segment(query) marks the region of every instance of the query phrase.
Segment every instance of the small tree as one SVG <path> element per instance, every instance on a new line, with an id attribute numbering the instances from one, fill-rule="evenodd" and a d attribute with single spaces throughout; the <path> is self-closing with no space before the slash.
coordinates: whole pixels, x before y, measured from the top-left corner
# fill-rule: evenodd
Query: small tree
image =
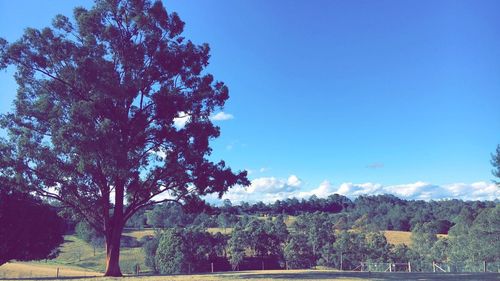
<path id="1" fill-rule="evenodd" d="M 248 241 L 244 231 L 238 224 L 231 233 L 231 237 L 228 241 L 228 249 L 227 253 L 229 256 L 229 261 L 232 267 L 233 271 L 238 269 L 239 265 L 243 260 L 245 256 L 245 249 Z"/>
<path id="2" fill-rule="evenodd" d="M 158 273 L 159 271 L 156 262 L 156 254 L 159 242 L 159 239 L 161 234 L 157 232 L 153 237 L 149 236 L 145 236 L 143 239 L 143 250 L 145 258 L 145 265 L 149 267 L 154 273 Z"/>
<path id="3" fill-rule="evenodd" d="M 186 272 L 186 263 L 185 246 L 183 242 L 183 238 L 180 229 L 168 229 L 163 231 L 160 237 L 156 254 L 155 263 L 157 268 L 159 272 L 163 274 L 177 274 L 181 273 Z"/>
<path id="4" fill-rule="evenodd" d="M 500 145 L 498 145 L 496 149 L 496 153 L 495 153 L 491 155 L 492 159 L 491 158 L 491 163 L 494 168 L 492 171 L 492 173 L 496 178 L 500 180 Z M 496 183 L 499 187 L 500 185 L 500 181 L 496 181 Z"/>

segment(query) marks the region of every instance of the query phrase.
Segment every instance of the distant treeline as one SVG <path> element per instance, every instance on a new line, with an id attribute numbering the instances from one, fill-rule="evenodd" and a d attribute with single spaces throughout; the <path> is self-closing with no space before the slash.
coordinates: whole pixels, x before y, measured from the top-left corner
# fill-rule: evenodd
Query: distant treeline
<path id="1" fill-rule="evenodd" d="M 295 216 L 308 213 L 323 212 L 336 215 L 336 224 L 338 229 L 348 229 L 361 226 L 365 229 L 373 231 L 384 230 L 392 230 L 411 231 L 417 224 L 432 223 L 439 234 L 447 234 L 449 229 L 454 225 L 456 217 L 465 209 L 472 213 L 477 214 L 486 208 L 493 208 L 497 204 L 492 201 L 464 201 L 455 199 L 438 201 L 404 200 L 391 195 L 360 196 L 353 200 L 341 195 L 335 194 L 325 198 L 319 198 L 313 195 L 308 199 L 300 199 L 294 198 L 283 200 L 278 200 L 273 203 L 266 204 L 262 202 L 251 204 L 244 202 L 238 205 L 234 205 L 226 198 L 221 206 L 214 206 L 199 201 L 182 207 L 175 203 L 170 203 L 156 206 L 138 213 L 128 221 L 128 227 L 166 227 L 194 225 L 201 225 L 207 227 L 230 227 L 238 221 L 233 216 L 240 215 L 255 215 L 266 216 L 287 215 Z"/>

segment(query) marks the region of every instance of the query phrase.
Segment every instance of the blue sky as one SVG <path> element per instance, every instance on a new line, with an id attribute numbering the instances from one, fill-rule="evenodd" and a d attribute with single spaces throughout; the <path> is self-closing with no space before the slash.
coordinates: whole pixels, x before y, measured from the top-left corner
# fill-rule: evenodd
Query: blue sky
<path id="1" fill-rule="evenodd" d="M 222 136 L 214 142 L 214 159 L 223 159 L 235 169 L 248 169 L 253 183 L 249 189 L 236 189 L 227 197 L 234 200 L 271 200 L 293 196 L 326 195 L 336 191 L 351 196 L 362 194 L 391 193 L 408 198 L 436 199 L 452 197 L 466 199 L 500 199 L 500 189 L 492 183 L 490 156 L 500 142 L 500 21 L 497 12 L 500 8 L 499 1 L 193 1 L 164 1 L 168 10 L 177 12 L 186 23 L 185 36 L 197 43 L 208 42 L 212 49 L 211 64 L 207 70 L 229 85 L 231 97 L 223 111 L 234 118 L 218 123 L 222 129 Z M 92 1 L 70 1 L 62 0 L 17 2 L 0 0 L 0 36 L 12 41 L 21 36 L 24 27 L 46 27 L 56 13 L 70 15 L 74 5 L 90 6 Z M 1 113 L 9 109 L 16 87 L 11 70 L 0 73 Z"/>

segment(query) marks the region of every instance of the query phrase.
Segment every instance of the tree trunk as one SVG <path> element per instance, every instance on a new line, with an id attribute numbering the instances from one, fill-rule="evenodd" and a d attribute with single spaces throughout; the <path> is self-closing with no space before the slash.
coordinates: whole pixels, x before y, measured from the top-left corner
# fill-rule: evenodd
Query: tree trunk
<path id="1" fill-rule="evenodd" d="M 120 248 L 120 242 L 124 224 L 123 217 L 123 211 L 124 189 L 123 183 L 120 182 L 116 184 L 115 191 L 115 207 L 110 226 L 107 230 L 106 241 L 106 271 L 104 276 L 117 277 L 121 277 L 122 275 L 119 264 Z"/>
<path id="2" fill-rule="evenodd" d="M 106 271 L 104 276 L 117 277 L 121 277 L 122 275 L 119 264 L 120 247 L 121 229 L 113 229 L 113 232 L 108 242 L 108 238 L 106 244 Z"/>

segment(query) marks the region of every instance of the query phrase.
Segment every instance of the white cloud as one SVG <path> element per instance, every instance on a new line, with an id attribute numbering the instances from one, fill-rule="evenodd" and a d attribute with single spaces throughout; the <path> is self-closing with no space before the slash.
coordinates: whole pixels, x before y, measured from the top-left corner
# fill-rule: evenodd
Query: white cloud
<path id="1" fill-rule="evenodd" d="M 437 185 L 419 181 L 413 183 L 393 185 L 383 185 L 379 183 L 363 183 L 357 184 L 349 182 L 343 183 L 337 186 L 332 185 L 329 181 L 325 180 L 314 188 L 307 188 L 306 184 L 296 175 L 291 175 L 287 178 L 263 177 L 252 180 L 249 187 L 244 187 L 238 186 L 231 189 L 222 197 L 229 199 L 234 202 L 253 202 L 262 201 L 267 203 L 294 197 L 299 198 L 308 198 L 313 195 L 320 198 L 324 198 L 336 193 L 352 198 L 362 195 L 372 195 L 391 194 L 403 199 L 412 200 L 434 200 L 451 199 L 474 200 L 493 200 L 500 199 L 500 188 L 496 184 L 481 181 L 469 184 L 462 183 L 458 183 L 443 185 Z"/>
<path id="2" fill-rule="evenodd" d="M 281 179 L 273 177 L 263 177 L 252 180 L 250 186 L 246 187 L 238 186 L 232 188 L 224 195 L 223 199 L 229 199 L 234 202 L 239 202 L 243 201 L 250 202 L 255 202 L 259 201 L 268 202 L 272 202 L 286 198 L 293 197 L 299 192 L 302 187 L 302 182 L 296 175 L 292 175 L 285 179 Z"/>
<path id="3" fill-rule="evenodd" d="M 288 185 L 294 187 L 299 187 L 302 183 L 302 182 L 296 175 L 292 175 L 288 177 L 287 183 Z"/>
<path id="4" fill-rule="evenodd" d="M 221 111 L 216 114 L 211 116 L 210 119 L 213 121 L 224 121 L 232 119 L 234 119 L 234 116 L 231 114 L 226 113 Z"/>
<path id="5" fill-rule="evenodd" d="M 461 183 L 456 183 L 444 185 L 437 185 L 419 181 L 418 182 L 405 184 L 385 186 L 380 184 L 368 183 L 359 184 L 345 183 L 341 184 L 336 193 L 350 197 L 356 197 L 360 195 L 392 194 L 402 199 L 415 200 L 432 200 L 451 199 L 474 200 L 491 200 L 500 199 L 500 188 L 493 183 L 481 182 L 477 182 L 469 184 Z"/>
<path id="6" fill-rule="evenodd" d="M 325 180 L 326 181 L 321 182 L 319 186 L 316 188 L 309 191 L 299 192 L 296 197 L 301 198 L 308 198 L 314 195 L 320 198 L 325 198 L 334 193 L 332 189 L 332 185 L 329 181 Z"/>
<path id="7" fill-rule="evenodd" d="M 467 200 L 491 200 L 500 199 L 500 187 L 494 183 L 482 182 L 478 182 L 470 184 L 458 183 L 443 186 L 448 190 L 452 197 Z"/>
<path id="8" fill-rule="evenodd" d="M 369 194 L 373 195 L 382 193 L 380 191 L 380 190 L 382 186 L 380 184 L 366 183 L 360 184 L 346 183 L 342 183 L 339 187 L 335 193 L 341 194 L 342 195 L 356 197 L 360 195 L 364 195 Z"/>
<path id="9" fill-rule="evenodd" d="M 183 128 L 188 121 L 190 120 L 190 116 L 186 112 L 180 111 L 182 112 L 178 112 L 178 117 L 174 119 L 174 126 L 179 129 Z M 224 121 L 232 119 L 234 119 L 234 115 L 223 112 L 219 112 L 216 114 L 209 117 L 213 121 Z"/>
<path id="10" fill-rule="evenodd" d="M 179 129 L 183 128 L 188 121 L 189 121 L 190 117 L 189 115 L 184 112 L 179 112 L 178 115 L 180 117 L 174 118 L 174 126 Z"/>

